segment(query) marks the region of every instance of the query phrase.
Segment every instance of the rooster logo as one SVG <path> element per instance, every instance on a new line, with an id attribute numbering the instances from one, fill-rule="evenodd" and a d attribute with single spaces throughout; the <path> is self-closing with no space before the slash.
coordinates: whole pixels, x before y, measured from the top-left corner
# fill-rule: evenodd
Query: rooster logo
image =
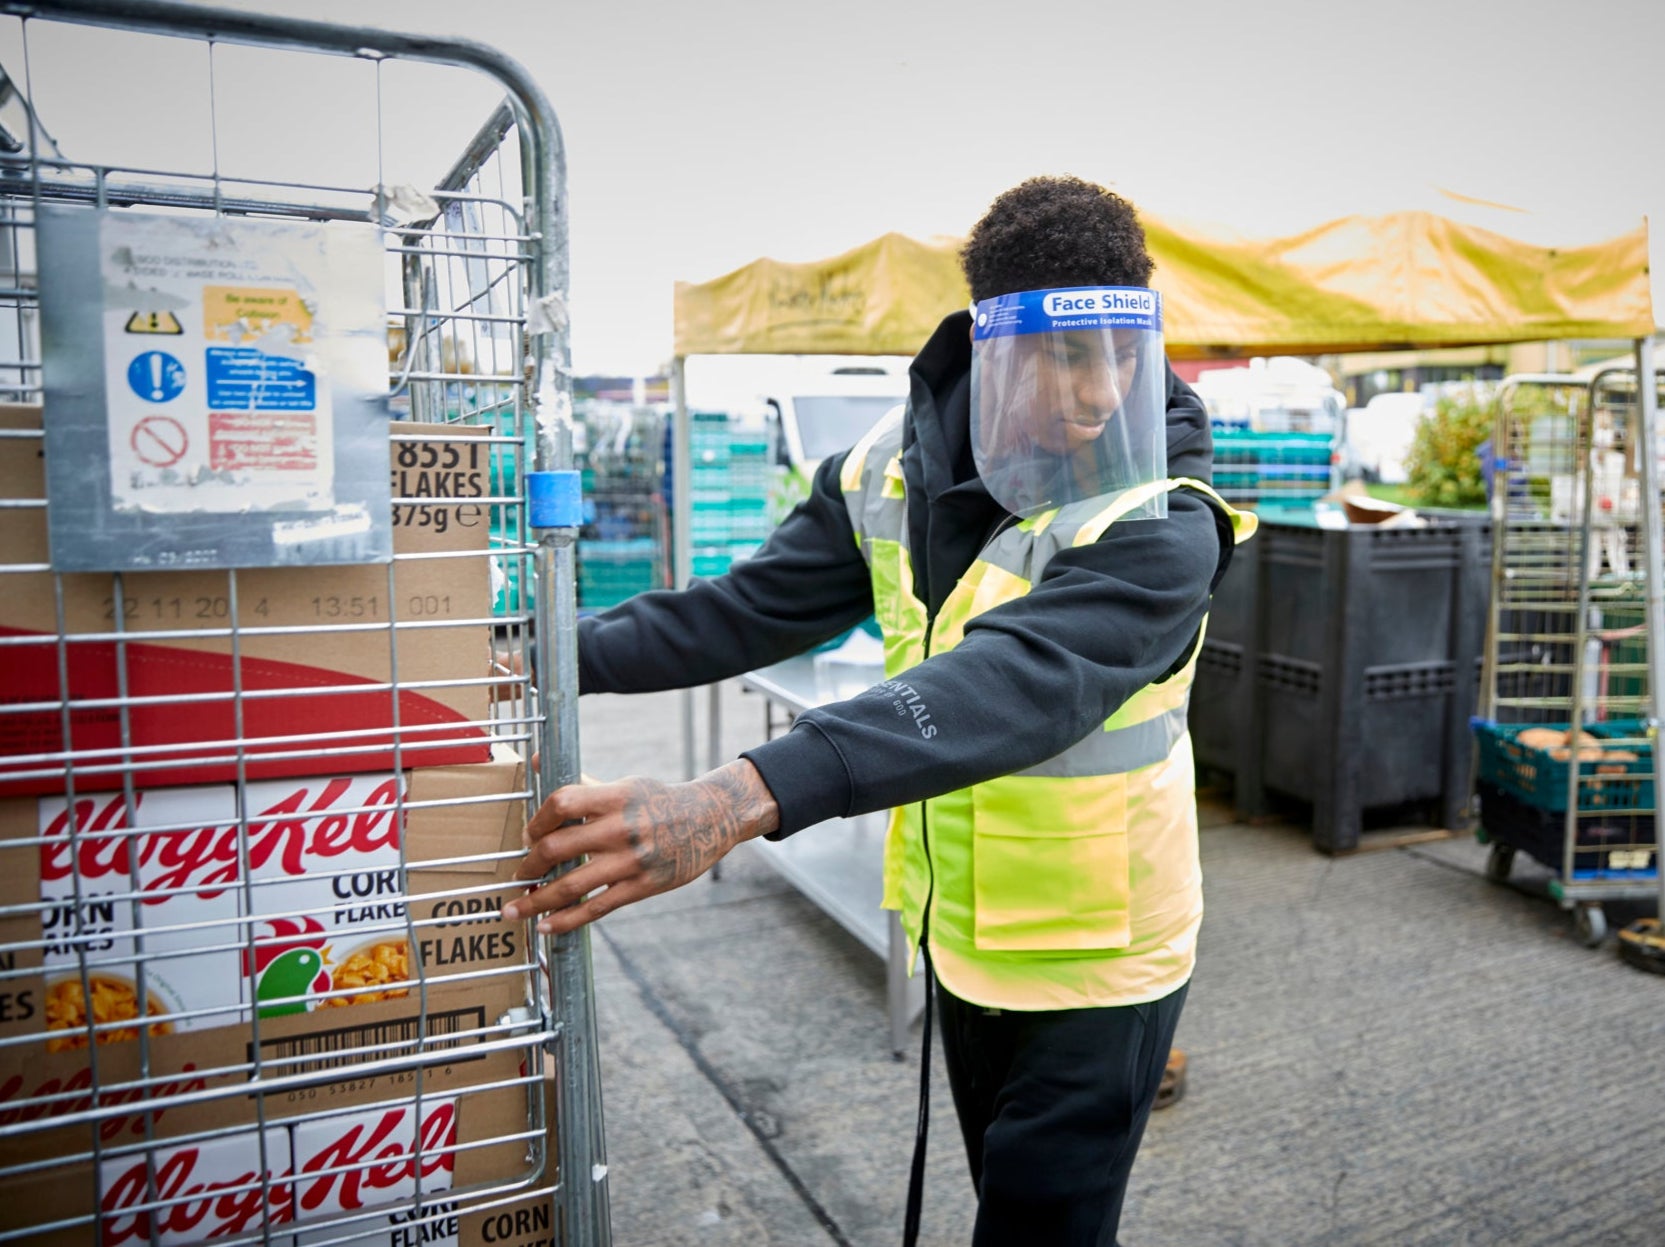
<path id="1" fill-rule="evenodd" d="M 254 946 L 252 978 L 255 982 L 255 996 L 260 1017 L 274 1017 L 307 1012 L 311 1007 L 310 995 L 328 991 L 332 987 L 326 929 L 313 918 L 304 917 L 296 919 L 280 918 L 261 924 Z M 244 952 L 246 966 L 250 954 Z"/>

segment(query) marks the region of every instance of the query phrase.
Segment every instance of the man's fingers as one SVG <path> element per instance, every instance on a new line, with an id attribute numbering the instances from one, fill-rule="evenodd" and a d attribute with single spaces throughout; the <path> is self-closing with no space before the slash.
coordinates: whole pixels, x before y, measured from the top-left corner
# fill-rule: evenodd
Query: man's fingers
<path id="1" fill-rule="evenodd" d="M 563 863 L 628 845 L 628 836 L 620 820 L 603 818 L 595 821 L 575 824 L 557 828 L 529 844 L 526 854 L 516 868 L 515 878 L 528 881 L 540 879 L 550 871 Z"/>
<path id="2" fill-rule="evenodd" d="M 511 921 L 569 907 L 578 903 L 589 893 L 599 888 L 610 888 L 634 872 L 635 864 L 629 854 L 611 853 L 593 857 L 588 862 L 504 905 L 501 912 L 504 918 Z"/>
<path id="3" fill-rule="evenodd" d="M 613 911 L 655 894 L 658 889 L 641 875 L 609 886 L 577 904 L 551 911 L 537 922 L 537 931 L 541 934 L 564 934 L 595 921 Z"/>
<path id="4" fill-rule="evenodd" d="M 563 786 L 550 795 L 527 822 L 524 839 L 528 850 L 515 870 L 515 879 L 529 883 L 542 880 L 563 863 L 589 859 L 503 907 L 502 914 L 510 921 L 545 915 L 538 925 L 541 932 L 568 932 L 613 910 L 687 881 L 675 868 L 678 857 L 693 845 L 685 811 L 667 798 L 688 786 L 669 786 L 637 777 L 610 784 L 587 782 Z M 662 835 L 670 836 L 670 848 L 661 853 L 658 841 Z"/>
<path id="5" fill-rule="evenodd" d="M 631 791 L 623 784 L 569 784 L 558 789 L 546 799 L 528 822 L 525 834 L 528 843 L 533 843 L 569 823 L 596 817 L 623 808 Z"/>

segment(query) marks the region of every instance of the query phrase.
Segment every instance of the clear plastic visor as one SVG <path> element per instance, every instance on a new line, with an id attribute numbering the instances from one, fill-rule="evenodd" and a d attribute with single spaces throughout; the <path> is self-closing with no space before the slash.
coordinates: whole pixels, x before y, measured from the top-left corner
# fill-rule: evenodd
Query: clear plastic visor
<path id="1" fill-rule="evenodd" d="M 975 306 L 971 382 L 971 431 L 976 468 L 993 498 L 1021 518 L 1077 503 L 1109 498 L 1166 477 L 1166 379 L 1159 295 L 1145 289 L 1093 288 L 1075 290 L 1026 292 L 984 301 Z M 1128 511 L 1126 519 L 1166 516 L 1165 491 Z"/>

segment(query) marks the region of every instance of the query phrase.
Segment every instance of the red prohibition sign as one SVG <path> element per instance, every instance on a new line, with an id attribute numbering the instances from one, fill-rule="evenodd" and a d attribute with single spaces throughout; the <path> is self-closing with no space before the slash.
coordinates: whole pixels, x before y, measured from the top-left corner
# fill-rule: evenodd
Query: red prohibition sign
<path id="1" fill-rule="evenodd" d="M 185 454 L 188 447 L 188 434 L 177 420 L 167 416 L 153 415 L 140 420 L 134 427 L 130 436 L 130 446 L 141 462 L 158 467 L 169 467 L 178 462 Z"/>

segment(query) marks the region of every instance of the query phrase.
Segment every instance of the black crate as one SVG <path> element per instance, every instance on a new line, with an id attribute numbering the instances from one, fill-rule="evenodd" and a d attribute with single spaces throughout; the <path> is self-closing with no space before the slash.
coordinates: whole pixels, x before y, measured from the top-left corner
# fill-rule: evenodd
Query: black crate
<path id="1" fill-rule="evenodd" d="M 1653 877 L 1658 855 L 1651 851 L 1645 864 L 1632 860 L 1634 854 L 1655 846 L 1655 821 L 1652 814 L 1629 811 L 1598 810 L 1579 813 L 1575 824 L 1572 880 L 1646 880 Z M 1497 785 L 1483 779 L 1475 784 L 1480 804 L 1480 822 L 1487 839 L 1522 851 L 1560 876 L 1565 866 L 1564 852 L 1566 836 L 1565 811 L 1551 811 L 1529 804 Z M 1624 855 L 1616 867 L 1612 854 L 1617 851 Z"/>
<path id="2" fill-rule="evenodd" d="M 1420 528 L 1328 528 L 1266 516 L 1256 537 L 1238 549 L 1216 596 L 1192 694 L 1190 725 L 1199 766 L 1230 776 L 1239 817 L 1266 814 L 1274 795 L 1308 805 L 1314 846 L 1331 853 L 1357 848 L 1367 811 L 1415 809 L 1436 826 L 1461 827 L 1466 820 L 1473 743 L 1468 721 L 1475 707 L 1490 569 L 1489 526 L 1480 512 L 1471 517 L 1441 517 Z"/>

